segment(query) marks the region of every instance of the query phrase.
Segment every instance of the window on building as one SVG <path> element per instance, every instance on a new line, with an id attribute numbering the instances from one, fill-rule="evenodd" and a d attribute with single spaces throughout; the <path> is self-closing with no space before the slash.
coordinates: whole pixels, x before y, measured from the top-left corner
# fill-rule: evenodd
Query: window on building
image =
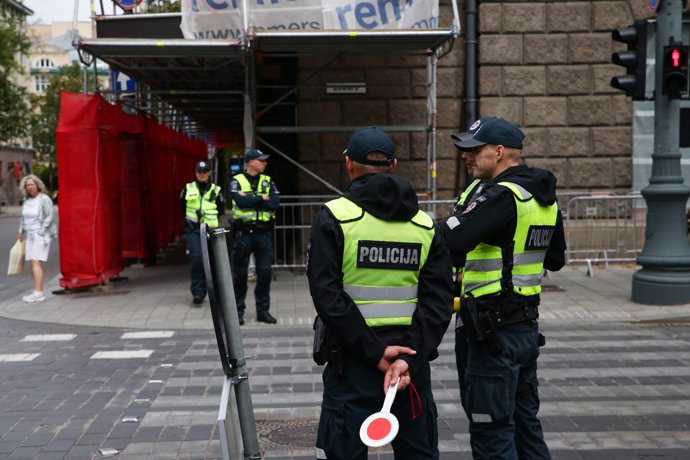
<path id="1" fill-rule="evenodd" d="M 37 61 L 36 66 L 37 68 L 41 69 L 48 69 L 53 68 L 55 67 L 54 62 L 50 59 L 46 58 L 42 58 Z"/>
<path id="2" fill-rule="evenodd" d="M 35 88 L 36 92 L 43 92 L 48 88 L 50 80 L 50 76 L 48 75 L 36 75 L 35 78 Z"/>

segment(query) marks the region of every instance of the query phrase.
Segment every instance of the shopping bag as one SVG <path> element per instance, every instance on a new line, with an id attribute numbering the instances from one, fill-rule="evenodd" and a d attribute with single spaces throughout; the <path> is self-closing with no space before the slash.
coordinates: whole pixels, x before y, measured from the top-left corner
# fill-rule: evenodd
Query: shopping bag
<path id="1" fill-rule="evenodd" d="M 25 255 L 25 242 L 17 240 L 13 247 L 11 248 L 9 258 L 8 268 L 7 275 L 15 275 L 22 274 L 24 269 Z"/>

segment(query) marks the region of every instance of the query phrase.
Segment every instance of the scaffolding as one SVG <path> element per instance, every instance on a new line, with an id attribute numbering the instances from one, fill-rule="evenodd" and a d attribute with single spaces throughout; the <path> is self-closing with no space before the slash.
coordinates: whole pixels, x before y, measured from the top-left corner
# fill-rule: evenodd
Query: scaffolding
<path id="1" fill-rule="evenodd" d="M 337 194 L 341 191 L 262 136 L 270 134 L 298 135 L 307 133 L 350 132 L 360 126 L 303 126 L 296 120 L 291 126 L 266 126 L 261 124 L 261 118 L 309 84 L 309 80 L 346 57 L 385 55 L 422 55 L 426 57 L 426 115 L 424 124 L 379 126 L 387 132 L 426 132 L 427 197 L 436 200 L 436 102 L 437 68 L 439 60 L 450 51 L 459 33 L 459 14 L 456 0 L 450 3 L 450 22 L 447 27 L 431 29 L 348 31 L 319 30 L 315 31 L 266 31 L 250 27 L 245 19 L 243 34 L 237 38 L 219 39 L 184 39 L 179 28 L 181 14 L 133 14 L 114 16 L 93 16 L 97 36 L 93 39 L 75 38 L 75 45 L 86 63 L 92 63 L 95 57 L 109 64 L 112 69 L 126 74 L 139 84 L 136 92 L 120 101 L 133 109 L 144 112 L 167 125 L 212 144 L 220 144 L 235 137 L 228 127 L 242 126 L 245 147 L 254 147 L 257 141 Z M 326 61 L 313 72 L 258 109 L 257 102 L 260 90 L 257 86 L 256 66 L 258 60 L 268 57 L 298 57 L 319 56 Z"/>

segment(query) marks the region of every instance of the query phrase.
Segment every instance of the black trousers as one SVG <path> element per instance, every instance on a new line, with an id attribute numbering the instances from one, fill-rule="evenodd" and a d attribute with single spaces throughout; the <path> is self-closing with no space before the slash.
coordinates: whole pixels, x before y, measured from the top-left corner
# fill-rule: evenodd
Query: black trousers
<path id="1" fill-rule="evenodd" d="M 362 443 L 359 437 L 359 430 L 362 423 L 368 416 L 381 410 L 385 396 L 383 389 L 384 374 L 374 367 L 368 367 L 352 357 L 344 354 L 343 376 L 335 375 L 332 365 L 327 365 L 323 374 L 324 392 L 316 445 L 317 449 L 317 458 L 348 460 L 367 460 L 367 446 Z M 410 386 L 397 394 L 391 410 L 398 420 L 400 429 L 392 444 L 396 460 L 437 460 L 439 456 L 438 445 L 437 412 L 431 389 L 429 364 L 427 364 L 411 377 L 419 398 L 415 394 Z"/>

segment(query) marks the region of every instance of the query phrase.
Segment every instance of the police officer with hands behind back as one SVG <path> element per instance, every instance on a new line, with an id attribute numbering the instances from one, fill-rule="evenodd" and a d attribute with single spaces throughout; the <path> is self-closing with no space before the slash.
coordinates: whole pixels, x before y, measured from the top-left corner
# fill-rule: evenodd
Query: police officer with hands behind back
<path id="1" fill-rule="evenodd" d="M 442 227 L 451 252 L 454 266 L 463 266 L 460 314 L 468 341 L 467 368 L 465 372 L 464 405 L 470 419 L 471 446 L 474 459 L 550 459 L 537 413 L 539 408 L 537 385 L 537 358 L 543 341 L 537 322 L 543 269 L 558 270 L 564 265 L 565 241 L 562 218 L 556 199 L 556 178 L 551 172 L 537 168 L 530 168 L 519 163 L 524 135 L 514 124 L 500 118 L 484 117 L 474 123 L 468 132 L 454 135 L 457 147 L 472 159 L 472 175 L 484 183 L 481 192 L 471 203 L 449 218 Z"/>
<path id="2" fill-rule="evenodd" d="M 245 301 L 247 290 L 249 257 L 254 252 L 256 263 L 256 285 L 254 290 L 256 305 L 257 321 L 274 325 L 278 321 L 269 313 L 270 303 L 270 285 L 272 276 L 273 250 L 273 231 L 276 211 L 280 203 L 280 196 L 277 187 L 268 175 L 264 174 L 269 156 L 256 149 L 248 149 L 244 155 L 245 171 L 232 177 L 230 184 L 230 195 L 232 202 L 232 229 L 234 238 L 231 254 L 231 260 L 233 283 L 240 325 L 244 324 Z"/>
<path id="3" fill-rule="evenodd" d="M 452 316 L 451 270 L 448 250 L 431 218 L 419 209 L 416 194 L 408 182 L 392 174 L 397 164 L 391 140 L 386 133 L 375 127 L 366 127 L 353 132 L 344 153 L 346 166 L 351 182 L 343 197 L 328 202 L 313 221 L 308 249 L 307 274 L 312 298 L 320 320 L 324 323 L 330 337 L 326 342 L 328 363 L 323 373 L 324 392 L 316 445 L 318 459 L 367 459 L 367 448 L 359 439 L 359 429 L 365 418 L 381 409 L 389 384 L 399 378 L 398 390 L 409 386 L 410 395 L 399 394 L 391 408 L 400 423 L 400 431 L 392 443 L 396 459 L 422 460 L 439 458 L 437 443 L 437 414 L 431 390 L 429 361 L 438 357 L 437 349 Z"/>
<path id="4" fill-rule="evenodd" d="M 220 187 L 210 181 L 210 165 L 208 161 L 198 161 L 195 166 L 196 180 L 186 184 L 180 195 L 180 203 L 185 216 L 184 227 L 186 250 L 188 256 L 191 282 L 191 290 L 194 305 L 199 306 L 206 296 L 207 290 L 202 262 L 200 234 L 200 223 L 206 223 L 208 227 L 213 228 L 218 227 L 219 223 L 218 216 L 224 214 L 224 201 Z"/>

